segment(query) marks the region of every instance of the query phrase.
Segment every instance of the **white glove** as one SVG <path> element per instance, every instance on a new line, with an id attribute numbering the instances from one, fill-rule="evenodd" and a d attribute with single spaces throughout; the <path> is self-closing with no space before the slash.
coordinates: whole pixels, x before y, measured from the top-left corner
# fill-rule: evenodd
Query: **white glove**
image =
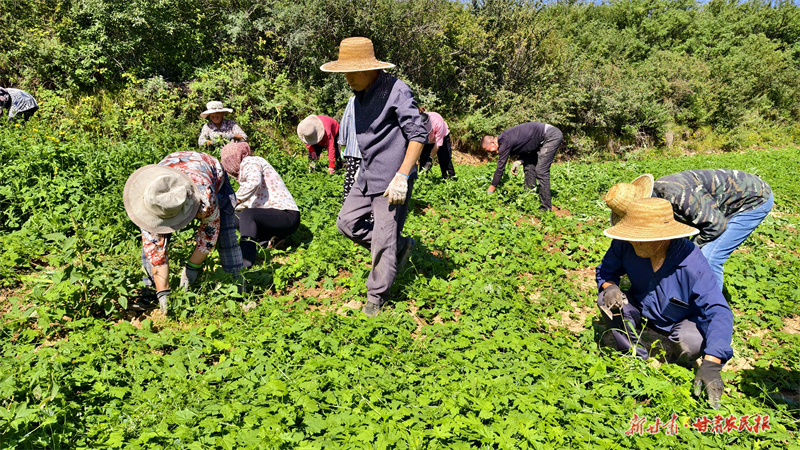
<path id="1" fill-rule="evenodd" d="M 408 176 L 405 175 L 398 172 L 393 178 L 383 196 L 389 198 L 389 204 L 404 204 L 408 190 Z"/>
<path id="2" fill-rule="evenodd" d="M 510 171 L 513 176 L 517 176 L 518 174 L 519 169 L 522 164 L 522 161 L 518 160 L 513 163 Z"/>

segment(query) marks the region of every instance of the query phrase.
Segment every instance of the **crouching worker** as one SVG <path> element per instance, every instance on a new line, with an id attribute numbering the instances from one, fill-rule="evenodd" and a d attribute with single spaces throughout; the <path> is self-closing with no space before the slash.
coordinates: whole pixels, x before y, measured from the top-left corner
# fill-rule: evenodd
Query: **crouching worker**
<path id="1" fill-rule="evenodd" d="M 237 201 L 236 212 L 237 227 L 242 235 L 240 243 L 244 268 L 250 268 L 256 260 L 259 243 L 264 242 L 268 246 L 273 246 L 296 231 L 300 224 L 300 212 L 291 194 L 279 174 L 264 158 L 253 155 L 249 145 L 245 143 L 229 143 L 221 151 L 222 164 L 227 173 L 236 178 L 240 186 L 236 194 Z"/>
<path id="2" fill-rule="evenodd" d="M 123 194 L 126 211 L 131 220 L 141 229 L 143 246 L 142 263 L 146 274 L 141 307 L 148 307 L 147 295 L 154 289 L 161 311 L 166 314 L 170 292 L 168 257 L 168 246 L 172 233 L 181 229 L 196 217 L 201 221 L 195 240 L 198 244 L 181 272 L 180 287 L 186 288 L 196 282 L 202 270 L 203 263 L 215 245 L 219 244 L 220 261 L 224 270 L 238 279 L 242 264 L 242 255 L 236 238 L 234 208 L 236 202 L 234 192 L 220 162 L 208 154 L 192 151 L 182 151 L 170 154 L 157 165 L 147 165 L 135 171 L 127 180 Z"/>
<path id="3" fill-rule="evenodd" d="M 614 239 L 597 270 L 597 283 L 600 291 L 597 302 L 607 326 L 611 329 L 618 350 L 626 352 L 633 348 L 638 358 L 647 359 L 648 351 L 637 343 L 644 325 L 664 336 L 676 350 L 669 361 L 690 368 L 697 357 L 704 357 L 694 379 L 695 395 L 700 395 L 702 389 L 706 389 L 711 407 L 718 409 L 724 385 L 720 374 L 724 364 L 734 355 L 731 348 L 733 315 L 718 286 L 714 274 L 700 250 L 685 237 L 699 233 L 696 229 L 674 220 L 671 206 L 668 201 L 656 198 L 648 198 L 632 201 L 620 221 L 605 231 L 605 235 Z M 619 287 L 620 278 L 626 274 L 630 277 L 631 289 L 624 294 Z"/>

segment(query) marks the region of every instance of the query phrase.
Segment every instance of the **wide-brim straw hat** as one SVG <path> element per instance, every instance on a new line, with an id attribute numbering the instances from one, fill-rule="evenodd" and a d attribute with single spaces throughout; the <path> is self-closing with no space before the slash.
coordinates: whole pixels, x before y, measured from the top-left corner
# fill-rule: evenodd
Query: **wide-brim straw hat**
<path id="1" fill-rule="evenodd" d="M 196 215 L 201 203 L 199 191 L 196 185 L 188 175 L 172 168 L 160 165 L 147 165 L 135 171 L 127 180 L 124 189 L 123 198 L 126 211 L 131 220 L 143 230 L 153 233 L 162 234 L 172 233 L 186 226 Z"/>
<path id="2" fill-rule="evenodd" d="M 390 63 L 377 60 L 375 56 L 373 44 L 370 39 L 362 37 L 353 37 L 342 40 L 340 44 L 338 60 L 326 63 L 319 68 L 326 72 L 356 72 L 372 70 L 393 68 L 396 65 Z"/>
<path id="3" fill-rule="evenodd" d="M 630 183 L 619 183 L 613 186 L 608 192 L 604 198 L 605 202 L 611 210 L 611 224 L 614 225 L 624 216 L 627 209 L 632 202 L 638 199 L 651 197 L 654 183 L 654 177 L 650 174 L 643 174 Z"/>
<path id="4" fill-rule="evenodd" d="M 643 198 L 631 202 L 624 217 L 615 225 L 605 230 L 604 234 L 610 238 L 627 241 L 644 242 L 667 240 L 692 236 L 698 234 L 700 230 L 675 220 L 671 203 L 665 199 L 657 198 Z"/>
<path id="5" fill-rule="evenodd" d="M 204 112 L 200 114 L 200 117 L 204 119 L 211 114 L 220 112 L 225 113 L 231 113 L 234 111 L 230 108 L 225 108 L 222 102 L 218 101 L 211 101 L 206 104 L 206 108 L 207 108 Z"/>
<path id="6" fill-rule="evenodd" d="M 324 127 L 320 118 L 315 115 L 310 115 L 298 124 L 297 131 L 298 137 L 307 145 L 315 145 L 321 141 L 324 134 Z"/>

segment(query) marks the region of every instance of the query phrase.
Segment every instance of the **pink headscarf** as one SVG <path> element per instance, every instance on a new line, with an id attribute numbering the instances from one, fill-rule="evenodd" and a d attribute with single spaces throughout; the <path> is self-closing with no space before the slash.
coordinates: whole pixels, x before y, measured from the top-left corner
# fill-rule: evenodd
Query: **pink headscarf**
<path id="1" fill-rule="evenodd" d="M 224 146 L 221 151 L 221 164 L 227 173 L 237 179 L 239 174 L 240 166 L 243 159 L 253 155 L 249 144 L 245 142 L 231 142 Z"/>

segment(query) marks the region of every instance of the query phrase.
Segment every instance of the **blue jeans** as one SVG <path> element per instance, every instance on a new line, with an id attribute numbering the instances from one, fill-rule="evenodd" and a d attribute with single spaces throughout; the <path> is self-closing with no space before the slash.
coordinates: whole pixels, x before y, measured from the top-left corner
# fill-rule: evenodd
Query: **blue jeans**
<path id="1" fill-rule="evenodd" d="M 766 202 L 754 209 L 736 214 L 729 218 L 725 231 L 716 239 L 704 245 L 701 249 L 717 279 L 720 290 L 723 285 L 723 266 L 734 250 L 746 240 L 746 239 L 765 218 L 773 206 L 774 200 L 772 193 Z"/>

